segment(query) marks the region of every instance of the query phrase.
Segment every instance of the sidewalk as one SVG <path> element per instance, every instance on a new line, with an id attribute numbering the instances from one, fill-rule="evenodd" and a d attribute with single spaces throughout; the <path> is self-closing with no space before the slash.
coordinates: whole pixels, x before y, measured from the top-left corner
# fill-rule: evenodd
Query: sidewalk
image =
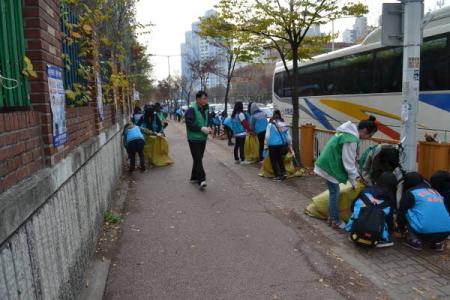
<path id="1" fill-rule="evenodd" d="M 429 250 L 415 251 L 403 245 L 401 240 L 394 239 L 394 247 L 382 249 L 365 249 L 354 246 L 352 242 L 348 241 L 346 234 L 341 234 L 327 226 L 325 221 L 312 218 L 303 213 L 304 209 L 310 202 L 312 197 L 325 190 L 326 186 L 321 178 L 314 176 L 308 176 L 290 179 L 280 184 L 274 190 L 272 181 L 257 176 L 259 166 L 236 166 L 251 182 L 250 188 L 263 189 L 272 196 L 272 201 L 292 220 L 300 224 L 300 231 L 311 230 L 310 238 L 314 239 L 318 234 L 326 237 L 326 241 L 317 240 L 317 244 L 328 249 L 327 254 L 345 262 L 349 264 L 359 271 L 380 288 L 385 289 L 392 299 L 450 299 L 450 251 L 449 246 L 441 253 Z M 223 163 L 230 164 L 232 160 L 232 148 L 227 146 L 224 141 L 214 140 L 215 145 L 228 152 L 229 159 L 225 159 Z M 291 199 L 290 193 L 296 193 L 295 201 Z"/>
<path id="2" fill-rule="evenodd" d="M 129 177 L 130 184 L 122 226 L 122 235 L 117 249 L 113 255 L 104 299 L 264 299 L 384 299 L 386 292 L 372 285 L 367 285 L 368 279 L 336 256 L 326 254 L 327 250 L 320 246 L 329 244 L 324 236 L 316 233 L 308 223 L 295 221 L 290 212 L 274 205 L 272 196 L 285 189 L 275 183 L 258 177 L 254 168 L 235 165 L 229 149 L 213 142 L 208 143 L 205 160 L 209 187 L 202 193 L 197 186 L 188 183 L 192 162 L 182 125 L 172 124 L 167 128 L 171 155 L 176 163 L 171 167 L 153 168 L 143 173 L 138 172 Z M 287 199 L 297 201 L 298 194 L 293 188 L 287 188 L 287 194 L 280 195 L 280 200 Z"/>
<path id="3" fill-rule="evenodd" d="M 170 153 L 175 162 L 174 166 L 151 169 L 143 173 L 135 173 L 129 178 L 131 187 L 128 197 L 119 248 L 113 256 L 104 299 L 334 299 L 450 299 L 450 252 L 448 248 L 442 253 L 426 251 L 418 252 L 405 247 L 397 240 L 395 247 L 380 249 L 362 249 L 354 246 L 345 235 L 333 230 L 323 221 L 306 216 L 303 212 L 311 197 L 324 190 L 325 186 L 320 178 L 313 176 L 290 179 L 282 183 L 259 177 L 257 165 L 235 165 L 231 147 L 226 145 L 226 141 L 209 140 L 205 156 L 205 163 L 209 185 L 205 192 L 200 192 L 196 186 L 187 183 L 192 162 L 185 138 L 184 125 L 171 123 L 168 129 Z"/>

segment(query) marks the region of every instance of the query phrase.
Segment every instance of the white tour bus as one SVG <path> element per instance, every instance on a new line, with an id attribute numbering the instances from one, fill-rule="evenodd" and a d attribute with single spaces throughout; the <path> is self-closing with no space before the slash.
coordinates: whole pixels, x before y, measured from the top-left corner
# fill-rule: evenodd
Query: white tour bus
<path id="1" fill-rule="evenodd" d="M 371 114 L 375 115 L 380 122 L 378 138 L 398 139 L 400 132 L 400 119 L 402 96 L 402 75 L 403 53 L 402 47 L 381 47 L 381 29 L 376 29 L 361 44 L 317 56 L 300 64 L 299 78 L 300 106 L 300 123 L 314 123 L 318 128 L 332 130 L 347 120 L 358 121 L 366 118 Z M 421 53 L 420 96 L 418 120 L 418 138 L 423 139 L 424 132 L 437 133 L 440 140 L 450 140 L 450 6 L 427 14 L 424 23 L 424 39 Z M 273 95 L 273 104 L 289 120 L 292 115 L 291 92 L 283 64 L 279 62 L 274 72 Z"/>

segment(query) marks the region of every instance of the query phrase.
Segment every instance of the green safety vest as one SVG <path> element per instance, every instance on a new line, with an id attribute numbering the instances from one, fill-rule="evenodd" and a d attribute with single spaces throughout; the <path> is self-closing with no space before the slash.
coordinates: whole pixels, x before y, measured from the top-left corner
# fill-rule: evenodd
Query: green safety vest
<path id="1" fill-rule="evenodd" d="M 166 119 L 163 112 L 157 112 L 157 114 L 161 122 L 165 121 Z"/>
<path id="2" fill-rule="evenodd" d="M 359 143 L 359 138 L 349 133 L 344 133 L 340 132 L 335 134 L 325 146 L 315 164 L 338 181 L 342 183 L 346 183 L 348 179 L 348 175 L 345 168 L 342 159 L 343 144 L 348 143 Z"/>
<path id="3" fill-rule="evenodd" d="M 208 127 L 208 116 L 209 108 L 207 104 L 204 108 L 204 116 L 201 112 L 198 103 L 196 103 L 191 106 L 194 110 L 195 114 L 195 124 L 200 127 Z M 201 141 L 206 141 L 208 137 L 208 135 L 200 131 L 199 132 L 195 132 L 188 129 L 187 130 L 187 136 L 188 140 Z"/>
<path id="4" fill-rule="evenodd" d="M 363 170 L 366 163 L 367 158 L 368 160 L 369 155 L 372 155 L 375 151 L 379 145 L 380 144 L 373 144 L 362 153 L 360 157 L 359 166 L 360 171 L 362 174 L 362 170 Z"/>

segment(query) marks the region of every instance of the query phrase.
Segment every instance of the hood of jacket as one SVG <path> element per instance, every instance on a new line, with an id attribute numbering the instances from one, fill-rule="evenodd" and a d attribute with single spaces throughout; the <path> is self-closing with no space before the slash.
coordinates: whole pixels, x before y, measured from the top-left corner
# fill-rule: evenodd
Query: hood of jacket
<path id="1" fill-rule="evenodd" d="M 356 125 L 351 122 L 352 121 L 347 121 L 338 127 L 336 131 L 339 132 L 352 134 L 353 135 L 359 139 L 359 133 Z"/>
<path id="2" fill-rule="evenodd" d="M 250 114 L 253 115 L 257 110 L 258 112 L 259 108 L 257 104 L 256 103 L 252 103 L 250 107 Z"/>
<path id="3" fill-rule="evenodd" d="M 287 123 L 281 120 L 273 120 L 272 123 L 274 123 L 274 124 L 279 130 L 284 128 L 285 127 L 289 126 L 287 124 Z"/>

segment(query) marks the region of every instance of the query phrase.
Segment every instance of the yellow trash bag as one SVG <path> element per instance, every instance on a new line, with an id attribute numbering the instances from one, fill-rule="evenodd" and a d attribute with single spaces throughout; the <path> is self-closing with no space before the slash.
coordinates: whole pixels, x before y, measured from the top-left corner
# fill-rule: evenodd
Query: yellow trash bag
<path id="1" fill-rule="evenodd" d="M 145 141 L 144 150 L 143 149 L 146 166 L 150 167 L 152 163 L 152 144 L 154 144 L 155 138 L 156 137 L 149 135 L 151 134 L 144 134 Z"/>
<path id="2" fill-rule="evenodd" d="M 144 147 L 144 154 L 145 160 L 148 166 L 152 165 L 157 167 L 166 166 L 174 163 L 172 159 L 170 158 L 169 153 L 169 149 L 166 137 L 158 136 L 145 135 L 146 143 Z"/>
<path id="3" fill-rule="evenodd" d="M 304 174 L 304 170 L 300 168 L 296 168 L 294 165 L 294 158 L 293 154 L 289 153 L 288 154 L 284 156 L 283 160 L 286 171 L 287 174 L 289 178 L 292 177 L 299 177 L 303 175 Z M 275 177 L 272 167 L 271 161 L 269 155 L 267 155 L 264 160 L 261 168 L 258 175 L 262 177 L 268 177 L 270 178 Z"/>
<path id="4" fill-rule="evenodd" d="M 252 163 L 255 163 L 259 161 L 259 141 L 257 135 L 253 134 L 248 134 L 246 137 L 244 147 L 244 152 L 245 160 Z"/>
<path id="5" fill-rule="evenodd" d="M 340 218 L 346 222 L 348 221 L 352 214 L 351 210 L 351 206 L 353 202 L 365 187 L 363 183 L 358 181 L 355 189 L 353 190 L 350 181 L 345 184 L 340 184 L 339 205 L 339 212 Z M 327 190 L 316 196 L 312 198 L 312 202 L 306 207 L 304 211 L 307 215 L 321 219 L 327 219 L 329 215 L 329 191 Z"/>

